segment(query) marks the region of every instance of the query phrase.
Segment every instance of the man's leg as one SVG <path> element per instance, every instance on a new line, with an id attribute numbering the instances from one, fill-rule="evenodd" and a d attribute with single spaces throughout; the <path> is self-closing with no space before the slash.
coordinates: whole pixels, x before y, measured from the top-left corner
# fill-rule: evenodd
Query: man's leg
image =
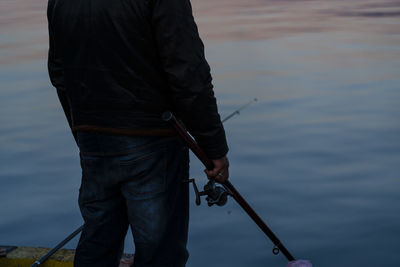
<path id="1" fill-rule="evenodd" d="M 104 143 L 109 143 L 107 137 L 92 133 L 80 133 L 78 136 L 81 152 L 82 182 L 79 195 L 79 204 L 85 223 L 76 252 L 74 263 L 74 267 L 117 267 L 123 250 L 123 245 L 128 226 L 128 222 L 125 201 L 119 189 L 119 169 L 118 164 L 114 157 L 105 157 L 100 155 L 111 150 L 104 151 L 105 146 Z M 89 153 L 95 154 L 89 156 L 84 153 Z M 118 146 L 113 149 L 120 150 Z"/>
<path id="2" fill-rule="evenodd" d="M 135 258 L 133 267 L 184 267 L 189 254 L 186 249 L 188 226 L 189 207 L 188 202 L 188 184 L 181 182 L 188 179 L 188 170 L 189 166 L 188 151 L 177 137 L 149 148 L 140 159 L 131 161 L 123 166 L 127 177 L 132 174 L 131 178 L 126 180 L 121 189 L 126 199 L 129 221 L 131 225 L 135 243 Z"/>
<path id="3" fill-rule="evenodd" d="M 123 246 L 125 237 L 128 227 L 128 221 L 126 215 L 126 208 L 124 200 L 120 196 L 115 198 L 92 201 L 87 201 L 86 193 L 80 192 L 80 207 L 82 215 L 85 221 L 84 227 L 76 251 L 74 265 L 76 267 L 117 267 L 123 251 Z"/>

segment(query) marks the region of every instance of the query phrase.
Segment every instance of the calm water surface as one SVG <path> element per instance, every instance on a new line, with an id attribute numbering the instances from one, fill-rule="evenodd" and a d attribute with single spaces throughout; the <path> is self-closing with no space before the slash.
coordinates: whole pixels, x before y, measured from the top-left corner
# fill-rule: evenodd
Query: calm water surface
<path id="1" fill-rule="evenodd" d="M 231 180 L 296 257 L 311 259 L 316 267 L 356 266 L 371 267 L 400 266 L 400 139 L 400 1 L 338 0 L 291 1 L 253 0 L 193 0 L 192 4 L 213 73 L 215 88 L 222 117 L 256 96 L 259 101 L 225 124 L 230 146 Z M 69 131 L 54 90 L 50 85 L 46 70 L 47 32 L 45 16 L 46 0 L 1 0 L 0 8 L 0 244 L 52 247 L 82 223 L 77 203 L 77 194 L 80 181 L 80 171 L 77 148 Z M 233 201 L 221 208 L 196 207 L 192 201 L 189 247 L 191 254 L 188 267 L 215 266 L 285 266 L 285 257 L 271 255 L 272 244 Z M 200 163 L 193 157 L 191 174 L 201 184 L 204 179 Z M 132 240 L 127 238 L 126 252 L 133 252 Z M 75 240 L 67 246 L 72 248 L 77 244 Z"/>

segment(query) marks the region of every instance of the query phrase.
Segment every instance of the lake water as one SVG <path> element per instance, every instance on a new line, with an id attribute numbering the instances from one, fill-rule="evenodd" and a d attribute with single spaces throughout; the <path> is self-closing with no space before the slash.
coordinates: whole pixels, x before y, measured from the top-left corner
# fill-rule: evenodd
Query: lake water
<path id="1" fill-rule="evenodd" d="M 400 1 L 340 0 L 291 1 L 287 0 L 192 0 L 193 8 L 206 49 L 206 56 L 211 66 L 221 115 L 225 116 L 256 96 L 260 100 L 225 124 L 230 146 L 231 180 L 295 257 L 311 259 L 315 267 L 361 266 L 366 267 L 400 266 L 400 59 Z M 46 71 L 47 33 L 45 14 L 46 0 L 0 0 L 0 245 L 11 245 L 52 247 L 82 223 L 77 203 L 80 172 L 77 148 L 69 131 L 54 89 L 50 85 Z M 189 267 L 216 266 L 286 266 L 284 255 L 272 256 L 272 244 L 232 199 L 225 207 L 195 207 L 192 193 L 189 246 L 190 252 Z M 191 173 L 200 186 L 205 180 L 200 163 L 192 156 Z M 126 252 L 133 252 L 132 240 L 127 238 Z M 74 239 L 67 247 L 74 248 L 78 240 Z"/>

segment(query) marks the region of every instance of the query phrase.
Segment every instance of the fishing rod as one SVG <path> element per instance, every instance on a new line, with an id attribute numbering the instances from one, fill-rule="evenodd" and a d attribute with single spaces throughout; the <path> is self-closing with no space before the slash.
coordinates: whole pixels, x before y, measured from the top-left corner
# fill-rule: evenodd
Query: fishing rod
<path id="1" fill-rule="evenodd" d="M 44 262 L 56 252 L 60 249 L 67 243 L 82 231 L 83 227 L 83 225 L 78 228 L 66 238 L 62 241 L 55 247 L 52 249 L 45 255 L 34 263 L 31 267 L 36 267 L 43 263 Z"/>
<path id="2" fill-rule="evenodd" d="M 43 263 L 45 261 L 60 249 L 73 238 L 81 232 L 83 228 L 83 225 L 79 227 L 72 233 L 44 256 L 34 263 L 31 267 L 36 267 Z M 254 102 L 258 100 L 255 98 L 249 102 L 245 104 L 239 108 L 222 120 L 222 122 L 224 122 L 228 120 L 234 116 L 240 114 L 240 111 L 244 109 Z M 196 204 L 200 206 L 200 194 L 195 183 L 193 179 L 189 181 L 192 182 L 195 190 L 196 196 Z M 227 196 L 223 192 L 213 198 L 216 199 L 216 204 L 221 205 L 222 201 L 224 201 L 220 199 Z M 217 192 L 219 188 L 216 188 L 213 192 Z M 210 200 L 211 202 L 211 197 Z"/>
<path id="3" fill-rule="evenodd" d="M 228 120 L 234 116 L 236 115 L 240 115 L 240 111 L 241 111 L 250 105 L 258 100 L 259 99 L 255 98 L 253 99 L 236 110 L 222 120 L 222 123 L 226 122 Z"/>
<path id="4" fill-rule="evenodd" d="M 224 205 L 226 201 L 227 194 L 231 195 L 236 201 L 254 221 L 264 233 L 268 236 L 275 246 L 273 249 L 273 254 L 277 254 L 281 251 L 290 262 L 295 261 L 295 259 L 269 227 L 266 224 L 261 218 L 247 202 L 230 182 L 228 180 L 221 184 L 225 189 L 227 193 L 222 197 L 222 201 L 218 203 Z M 167 111 L 162 116 L 163 120 L 170 123 L 174 127 L 177 132 L 187 145 L 197 157 L 205 166 L 208 170 L 212 170 L 214 166 L 212 162 L 191 136 L 188 133 L 172 113 Z M 205 187 L 205 191 L 198 195 L 205 194 L 216 186 L 209 182 Z M 208 199 L 213 200 L 213 195 L 208 195 Z M 196 196 L 196 204 L 200 202 L 197 199 L 198 197 Z M 210 207 L 214 202 L 209 203 Z M 215 195 L 219 194 L 217 192 Z"/>

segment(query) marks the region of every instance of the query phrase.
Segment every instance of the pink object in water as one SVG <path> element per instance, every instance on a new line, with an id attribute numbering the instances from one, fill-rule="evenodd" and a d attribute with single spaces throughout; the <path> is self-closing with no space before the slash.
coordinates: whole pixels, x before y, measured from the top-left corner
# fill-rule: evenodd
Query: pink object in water
<path id="1" fill-rule="evenodd" d="M 292 261 L 287 264 L 287 267 L 312 267 L 312 265 L 310 261 L 308 260 L 294 260 L 296 261 Z"/>

